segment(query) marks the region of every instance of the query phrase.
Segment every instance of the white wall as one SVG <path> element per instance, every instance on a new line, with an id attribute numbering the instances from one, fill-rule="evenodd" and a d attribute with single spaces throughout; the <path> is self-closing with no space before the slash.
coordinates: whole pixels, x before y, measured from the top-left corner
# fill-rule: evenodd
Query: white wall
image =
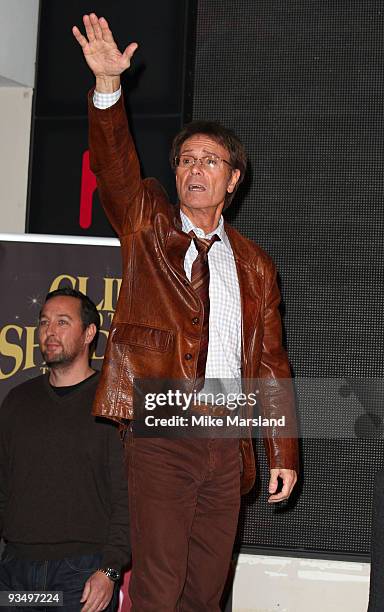
<path id="1" fill-rule="evenodd" d="M 30 146 L 30 133 L 33 89 L 35 77 L 39 0 L 0 0 L 0 166 L 0 232 L 10 232 L 23 233 L 25 228 L 28 169 Z"/>
<path id="2" fill-rule="evenodd" d="M 38 19 L 39 0 L 0 0 L 0 76 L 24 86 L 33 87 L 34 83 L 37 37 Z"/>
<path id="3" fill-rule="evenodd" d="M 25 224 L 27 189 L 30 139 L 31 111 L 33 88 L 9 87 L 0 87 L 0 232 L 10 232 L 19 233 L 25 231 Z"/>
<path id="4" fill-rule="evenodd" d="M 366 612 L 368 600 L 370 564 L 366 563 L 345 562 L 322 560 L 290 558 L 273 556 L 239 555 L 233 589 L 233 612 Z"/>

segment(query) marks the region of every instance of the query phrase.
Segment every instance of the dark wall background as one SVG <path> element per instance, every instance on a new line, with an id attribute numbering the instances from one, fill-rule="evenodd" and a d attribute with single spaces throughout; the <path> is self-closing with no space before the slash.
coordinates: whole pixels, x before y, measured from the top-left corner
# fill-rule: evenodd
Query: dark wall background
<path id="1" fill-rule="evenodd" d="M 166 154 L 159 155 L 159 151 L 168 152 L 173 137 L 180 128 L 189 112 L 190 100 L 184 95 L 188 85 L 191 48 L 188 44 L 188 30 L 194 26 L 195 2 L 188 0 L 163 0 L 159 3 L 148 0 L 81 0 L 41 0 L 37 71 L 32 128 L 32 144 L 29 189 L 29 210 L 26 228 L 28 232 L 39 233 L 108 236 L 114 235 L 102 211 L 98 196 L 94 195 L 92 224 L 87 230 L 79 227 L 80 190 L 83 152 L 87 149 L 87 92 L 93 85 L 94 80 L 83 59 L 82 52 L 70 30 L 74 24 L 83 30 L 82 15 L 91 12 L 107 17 L 119 48 L 124 49 L 129 42 L 137 41 L 140 47 L 136 54 L 128 77 L 123 77 L 123 86 L 128 98 L 127 105 L 144 175 L 159 177 L 172 197 L 175 197 L 173 177 Z"/>
<path id="2" fill-rule="evenodd" d="M 285 315 L 286 340 L 295 376 L 323 378 L 323 393 L 307 403 L 298 398 L 302 428 L 312 425 L 312 439 L 302 440 L 302 495 L 283 510 L 266 505 L 267 472 L 262 451 L 260 460 L 261 492 L 253 491 L 244 502 L 239 539 L 246 547 L 280 547 L 297 550 L 367 554 L 370 542 L 370 516 L 374 474 L 383 463 L 382 415 L 384 403 L 382 350 L 384 338 L 383 313 L 383 169 L 384 3 L 374 0 L 236 0 L 203 0 L 198 6 L 194 102 L 194 117 L 217 119 L 235 129 L 246 145 L 250 158 L 250 171 L 241 206 L 235 203 L 228 216 L 239 230 L 263 246 L 274 258 L 280 271 Z M 338 419 L 338 427 L 324 432 L 324 414 Z M 354 420 L 351 437 L 340 430 L 344 421 Z"/>

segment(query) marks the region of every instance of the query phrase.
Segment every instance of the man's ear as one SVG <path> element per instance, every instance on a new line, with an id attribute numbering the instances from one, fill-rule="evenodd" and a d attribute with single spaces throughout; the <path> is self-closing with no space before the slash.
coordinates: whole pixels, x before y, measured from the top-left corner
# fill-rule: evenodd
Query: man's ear
<path id="1" fill-rule="evenodd" d="M 227 191 L 228 193 L 232 193 L 233 192 L 240 177 L 241 173 L 239 169 L 233 169 L 231 172 L 231 176 L 227 187 Z"/>
<path id="2" fill-rule="evenodd" d="M 88 325 L 85 331 L 85 343 L 89 345 L 93 340 L 97 332 L 97 329 L 95 324 L 91 323 L 92 324 Z"/>

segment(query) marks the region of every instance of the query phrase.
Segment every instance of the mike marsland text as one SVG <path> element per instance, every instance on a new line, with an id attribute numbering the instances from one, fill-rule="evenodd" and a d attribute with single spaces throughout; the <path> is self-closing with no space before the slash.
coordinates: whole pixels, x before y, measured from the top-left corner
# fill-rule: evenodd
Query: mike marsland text
<path id="1" fill-rule="evenodd" d="M 146 426 L 151 427 L 238 427 L 285 427 L 285 416 L 278 418 L 268 418 L 260 416 L 251 418 L 247 418 L 236 415 L 227 415 L 224 417 L 218 417 L 207 415 L 173 416 L 166 418 L 155 417 L 154 415 L 147 415 L 144 420 Z"/>

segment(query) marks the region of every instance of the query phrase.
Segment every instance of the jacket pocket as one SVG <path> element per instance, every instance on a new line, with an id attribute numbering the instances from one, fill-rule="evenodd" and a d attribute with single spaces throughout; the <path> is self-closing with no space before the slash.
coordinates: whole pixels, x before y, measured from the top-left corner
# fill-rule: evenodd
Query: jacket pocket
<path id="1" fill-rule="evenodd" d="M 169 348 L 173 335 L 171 331 L 139 324 L 120 323 L 116 325 L 112 335 L 112 343 L 121 344 L 134 347 L 141 347 L 150 350 L 160 352 L 166 352 Z"/>

